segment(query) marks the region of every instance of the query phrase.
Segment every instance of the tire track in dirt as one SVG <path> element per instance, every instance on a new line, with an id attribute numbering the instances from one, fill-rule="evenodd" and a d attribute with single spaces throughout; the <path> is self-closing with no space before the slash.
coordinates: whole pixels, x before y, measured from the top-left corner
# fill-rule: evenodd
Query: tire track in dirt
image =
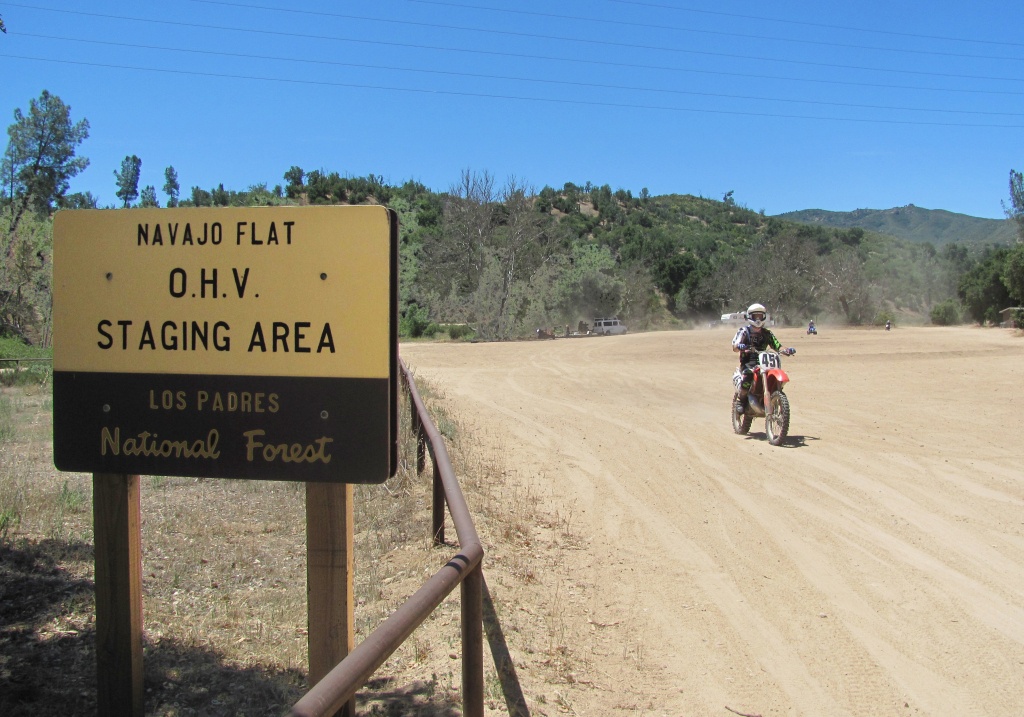
<path id="1" fill-rule="evenodd" d="M 494 435 L 509 431 L 503 448 L 531 480 L 577 510 L 589 555 L 577 583 L 588 586 L 583 604 L 601 625 L 600 640 L 582 618 L 575 636 L 592 669 L 629 700 L 610 699 L 607 689 L 574 692 L 578 714 L 625 714 L 639 690 L 648 695 L 650 709 L 719 715 L 724 704 L 754 712 L 846 715 L 901 714 L 1012 714 L 1024 692 L 1024 480 L 1005 435 L 1022 405 L 1001 387 L 1024 356 L 1024 342 L 1002 331 L 908 329 L 893 332 L 829 331 L 808 340 L 778 332 L 800 350 L 786 365 L 794 381 L 786 388 L 794 409 L 790 443 L 777 449 L 765 444 L 761 420 L 746 437 L 732 435 L 727 414 L 733 360 L 725 331 L 700 331 L 514 344 L 402 347 L 411 364 L 450 394 L 455 414 Z M 956 378 L 933 391 L 936 375 Z"/>

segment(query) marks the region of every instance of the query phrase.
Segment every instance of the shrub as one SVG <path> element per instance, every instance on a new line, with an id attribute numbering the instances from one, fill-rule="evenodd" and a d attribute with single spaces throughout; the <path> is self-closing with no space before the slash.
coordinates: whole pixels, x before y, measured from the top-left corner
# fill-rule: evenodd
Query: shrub
<path id="1" fill-rule="evenodd" d="M 419 305 L 411 304 L 407 308 L 399 324 L 399 332 L 401 336 L 409 338 L 432 337 L 441 329 L 438 325 L 430 321 L 427 309 Z"/>
<path id="2" fill-rule="evenodd" d="M 884 326 L 887 321 L 895 322 L 895 316 L 893 312 L 887 309 L 883 309 L 877 313 L 874 320 L 874 324 L 878 326 Z"/>
<path id="3" fill-rule="evenodd" d="M 9 361 L 0 361 L 0 369 L 19 369 L 15 371 L 6 371 L 0 374 L 0 384 L 7 385 L 47 384 L 52 376 L 52 349 L 45 349 L 28 345 L 18 338 L 10 337 L 0 337 L 0 359 L 44 359 L 36 361 L 24 362 L 19 365 Z"/>
<path id="4" fill-rule="evenodd" d="M 935 305 L 930 312 L 930 318 L 932 323 L 938 326 L 948 326 L 960 323 L 960 312 L 959 307 L 956 301 L 952 299 L 947 299 Z"/>
<path id="5" fill-rule="evenodd" d="M 453 340 L 458 340 L 473 336 L 475 333 L 473 329 L 467 324 L 451 324 L 447 326 L 447 330 L 449 337 Z"/>

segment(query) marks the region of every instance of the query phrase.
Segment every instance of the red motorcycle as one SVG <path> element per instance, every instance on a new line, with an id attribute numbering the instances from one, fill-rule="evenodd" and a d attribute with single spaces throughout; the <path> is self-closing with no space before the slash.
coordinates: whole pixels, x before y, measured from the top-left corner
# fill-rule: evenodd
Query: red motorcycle
<path id="1" fill-rule="evenodd" d="M 782 368 L 781 356 L 777 353 L 762 350 L 758 355 L 758 364 L 754 369 L 753 379 L 742 414 L 736 410 L 736 404 L 739 399 L 740 388 L 743 378 L 741 369 L 737 367 L 732 378 L 735 388 L 731 405 L 732 424 L 735 434 L 746 435 L 749 431 L 754 417 L 764 417 L 766 421 L 766 433 L 770 444 L 774 446 L 781 445 L 788 432 L 790 423 L 790 404 L 782 388 L 789 382 L 789 377 Z"/>

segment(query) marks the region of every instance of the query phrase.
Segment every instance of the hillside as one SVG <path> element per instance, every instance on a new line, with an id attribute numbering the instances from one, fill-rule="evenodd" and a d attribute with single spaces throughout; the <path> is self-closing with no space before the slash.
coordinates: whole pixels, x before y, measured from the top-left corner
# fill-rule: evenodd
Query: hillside
<path id="1" fill-rule="evenodd" d="M 857 227 L 914 242 L 929 242 L 936 246 L 957 242 L 964 244 L 1011 244 L 1015 239 L 1014 227 L 1009 221 L 974 217 L 943 210 L 932 210 L 910 205 L 884 210 L 860 209 L 850 212 L 841 212 L 813 209 L 779 214 L 777 218 L 804 224 L 841 228 Z"/>

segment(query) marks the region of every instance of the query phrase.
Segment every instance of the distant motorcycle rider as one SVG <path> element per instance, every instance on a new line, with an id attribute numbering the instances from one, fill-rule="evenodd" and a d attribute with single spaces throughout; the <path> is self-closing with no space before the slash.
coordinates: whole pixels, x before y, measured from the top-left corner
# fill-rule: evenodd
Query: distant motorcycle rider
<path id="1" fill-rule="evenodd" d="M 747 308 L 746 317 L 749 323 L 738 330 L 732 341 L 733 350 L 739 353 L 742 379 L 735 407 L 737 413 L 745 413 L 748 393 L 752 384 L 754 369 L 758 363 L 758 351 L 766 351 L 769 347 L 786 356 L 796 353 L 794 348 L 783 348 L 781 343 L 765 325 L 768 313 L 762 304 L 756 303 Z"/>

